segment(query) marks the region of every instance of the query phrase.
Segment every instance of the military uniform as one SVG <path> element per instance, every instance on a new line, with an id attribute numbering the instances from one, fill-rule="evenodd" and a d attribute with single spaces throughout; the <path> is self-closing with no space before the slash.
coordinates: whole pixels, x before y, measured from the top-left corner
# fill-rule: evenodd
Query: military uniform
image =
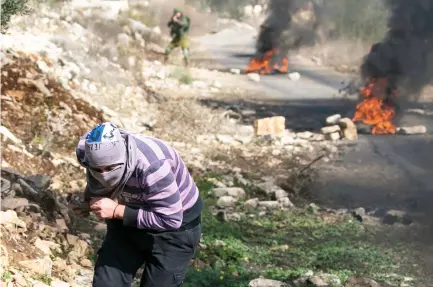
<path id="1" fill-rule="evenodd" d="M 167 24 L 170 29 L 170 35 L 172 36 L 172 40 L 166 49 L 165 54 L 165 61 L 167 61 L 169 55 L 174 48 L 179 47 L 181 48 L 184 56 L 185 65 L 188 65 L 188 53 L 190 45 L 189 40 L 186 34 L 189 30 L 190 26 L 190 18 L 184 15 L 182 11 L 178 9 L 174 9 L 174 12 L 170 20 Z M 173 18 L 177 13 L 181 13 L 181 15 L 178 20 L 179 21 L 174 21 Z"/>

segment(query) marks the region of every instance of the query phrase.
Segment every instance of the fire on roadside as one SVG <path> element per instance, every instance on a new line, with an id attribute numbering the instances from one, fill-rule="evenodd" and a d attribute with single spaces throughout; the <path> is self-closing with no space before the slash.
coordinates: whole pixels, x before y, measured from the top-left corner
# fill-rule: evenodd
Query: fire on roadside
<path id="1" fill-rule="evenodd" d="M 374 78 L 360 90 L 360 94 L 363 99 L 363 101 L 357 105 L 355 114 L 352 120 L 355 122 L 362 122 L 372 127 L 372 134 L 395 134 L 396 130 L 396 126 L 392 122 L 396 114 L 396 110 L 389 98 L 388 92 L 389 80 L 386 78 Z M 396 95 L 396 91 L 392 91 L 391 94 Z"/>
<path id="2" fill-rule="evenodd" d="M 246 69 L 245 68 L 245 73 L 253 73 L 253 72 L 261 74 L 261 75 L 277 73 L 288 73 L 288 60 L 287 56 L 283 56 L 279 55 L 278 49 L 273 49 L 264 53 L 263 57 L 255 57 L 251 59 Z"/>

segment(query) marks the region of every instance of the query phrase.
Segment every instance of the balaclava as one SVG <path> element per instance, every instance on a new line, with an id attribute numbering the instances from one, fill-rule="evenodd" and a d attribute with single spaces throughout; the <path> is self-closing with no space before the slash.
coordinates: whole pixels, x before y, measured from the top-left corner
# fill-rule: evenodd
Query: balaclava
<path id="1" fill-rule="evenodd" d="M 119 130 L 116 126 L 108 122 L 99 125 L 90 131 L 86 138 L 85 145 L 85 161 L 88 166 L 88 172 L 103 186 L 107 188 L 113 188 L 117 186 L 123 177 L 125 171 L 127 159 L 127 152 L 126 143 Z M 93 168 L 115 165 L 116 164 L 121 164 L 110 171 L 104 172 L 99 172 L 92 169 Z"/>

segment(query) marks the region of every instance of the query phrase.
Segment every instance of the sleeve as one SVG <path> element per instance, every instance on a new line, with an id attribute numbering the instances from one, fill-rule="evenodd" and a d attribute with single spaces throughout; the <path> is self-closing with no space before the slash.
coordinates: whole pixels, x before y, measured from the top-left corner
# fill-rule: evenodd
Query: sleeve
<path id="1" fill-rule="evenodd" d="M 174 173 L 172 171 L 171 166 L 167 160 L 163 160 L 152 163 L 150 166 L 143 174 L 143 178 L 141 179 L 141 183 L 143 190 L 143 194 L 142 198 L 146 201 L 148 208 L 135 209 L 126 205 L 123 221 L 124 225 L 136 227 L 141 229 L 170 230 L 176 229 L 180 227 L 183 219 L 182 203 L 178 186 L 176 182 Z"/>
<path id="2" fill-rule="evenodd" d="M 184 17 L 179 21 L 179 25 L 183 28 L 185 28 L 187 25 L 187 21 L 185 17 Z"/>

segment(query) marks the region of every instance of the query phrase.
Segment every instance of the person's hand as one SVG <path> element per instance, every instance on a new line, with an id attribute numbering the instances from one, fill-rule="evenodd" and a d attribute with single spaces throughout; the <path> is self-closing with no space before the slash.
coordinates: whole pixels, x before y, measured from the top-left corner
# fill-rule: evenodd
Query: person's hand
<path id="1" fill-rule="evenodd" d="M 119 204 L 112 200 L 113 199 L 107 198 L 98 197 L 96 198 L 91 198 L 90 203 L 90 210 L 100 219 L 112 219 L 114 214 L 115 208 Z"/>

